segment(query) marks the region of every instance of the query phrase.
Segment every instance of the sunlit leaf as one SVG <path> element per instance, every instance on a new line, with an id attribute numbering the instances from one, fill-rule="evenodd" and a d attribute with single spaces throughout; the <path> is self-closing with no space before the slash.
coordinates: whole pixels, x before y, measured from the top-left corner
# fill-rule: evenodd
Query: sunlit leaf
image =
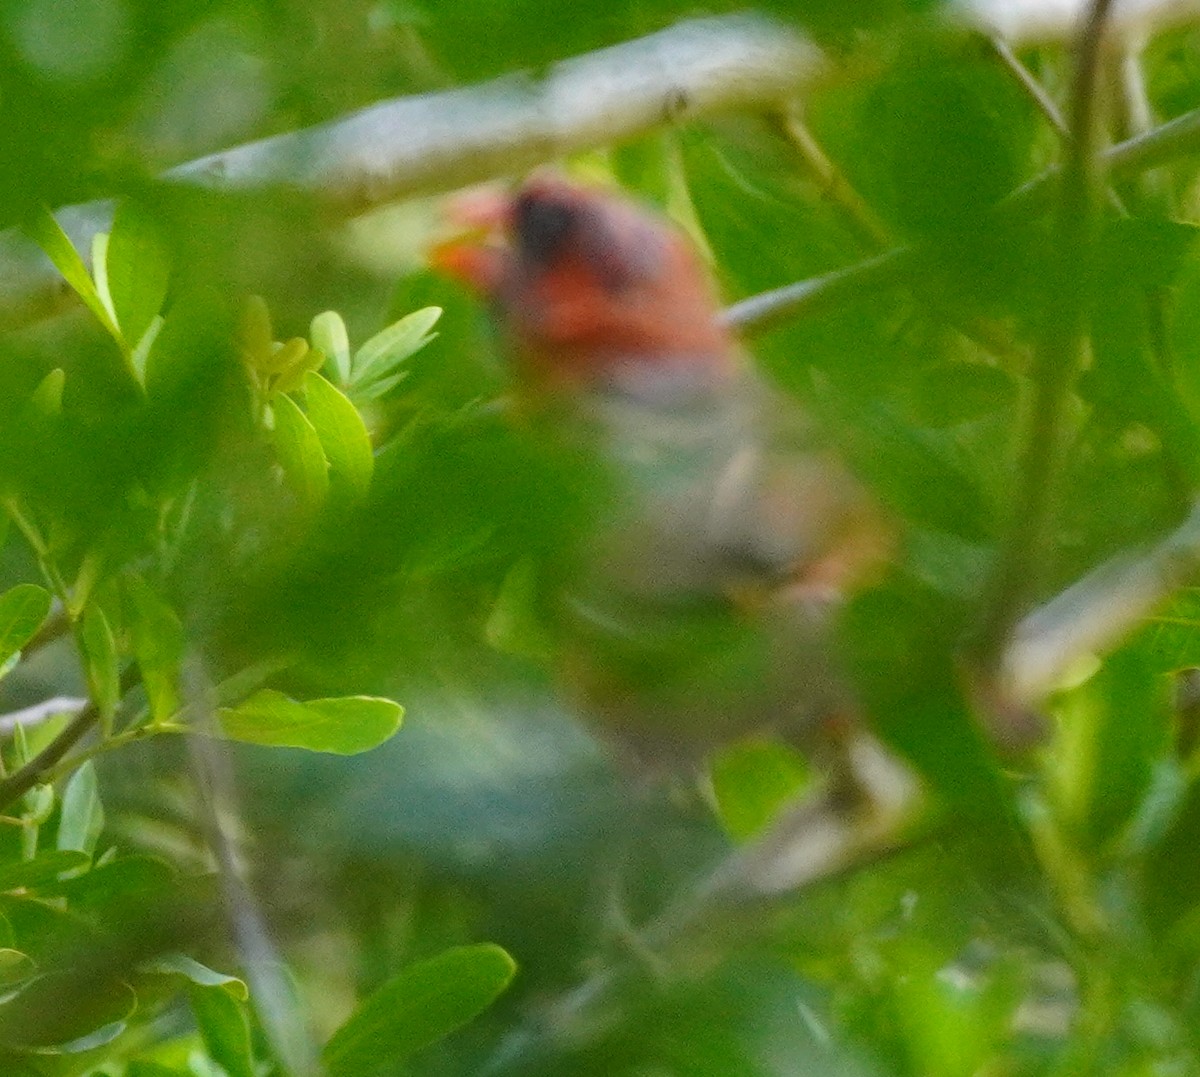
<path id="1" fill-rule="evenodd" d="M 394 368 L 433 339 L 432 328 L 443 313 L 440 307 L 427 307 L 412 313 L 389 326 L 372 337 L 359 348 L 353 359 L 350 386 L 354 394 L 371 392 L 372 383 L 394 375 Z"/>
<path id="2" fill-rule="evenodd" d="M 22 648 L 34 636 L 49 614 L 52 601 L 50 594 L 44 589 L 34 584 L 19 584 L 0 595 L 0 662 L 6 662 Z"/>
<path id="3" fill-rule="evenodd" d="M 365 496 L 370 484 L 374 463 L 370 438 L 360 414 L 347 397 L 317 373 L 312 372 L 304 379 L 307 412 L 331 467 L 331 481 L 343 483 L 357 497 Z"/>
<path id="4" fill-rule="evenodd" d="M 100 323 L 119 345 L 124 349 L 124 339 L 105 306 L 82 259 L 52 213 L 43 208 L 25 225 L 26 232 L 43 250 L 60 273 Z"/>
<path id="5" fill-rule="evenodd" d="M 349 383 L 351 374 L 351 357 L 348 336 L 344 321 L 336 311 L 326 311 L 314 317 L 311 324 L 310 335 L 312 346 L 322 352 L 331 364 L 338 384 L 344 387 Z"/>
<path id="6" fill-rule="evenodd" d="M 404 710 L 393 701 L 375 697 L 355 696 L 298 702 L 277 691 L 266 689 L 258 692 L 236 707 L 220 709 L 219 714 L 220 728 L 229 739 L 256 744 L 294 747 L 337 754 L 355 754 L 375 748 L 398 731 Z"/>
<path id="7" fill-rule="evenodd" d="M 109 240 L 106 260 L 108 285 L 115 319 L 126 341 L 133 347 L 139 343 L 154 319 L 160 312 L 166 297 L 171 270 L 169 253 L 163 240 L 157 220 L 144 205 L 134 200 L 125 200 L 118 206 Z"/>
<path id="8" fill-rule="evenodd" d="M 329 488 L 329 468 L 317 433 L 311 421 L 288 396 L 279 393 L 272 402 L 274 421 L 274 441 L 285 476 L 303 506 L 310 511 L 318 509 L 325 502 Z"/>

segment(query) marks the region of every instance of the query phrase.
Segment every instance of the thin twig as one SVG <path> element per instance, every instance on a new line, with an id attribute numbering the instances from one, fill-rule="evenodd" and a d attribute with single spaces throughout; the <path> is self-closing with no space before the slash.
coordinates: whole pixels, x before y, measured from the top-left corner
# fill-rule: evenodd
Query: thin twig
<path id="1" fill-rule="evenodd" d="M 1066 441 L 1066 412 L 1074 382 L 1083 365 L 1087 343 L 1087 294 L 1098 202 L 1100 168 L 1095 151 L 1098 121 L 1098 76 L 1106 19 L 1113 0 L 1093 0 L 1079 43 L 1076 75 L 1071 95 L 1071 133 L 1062 174 L 1054 256 L 1042 333 L 1033 358 L 1034 399 L 1020 463 L 1019 485 L 1006 540 L 1001 547 L 982 622 L 979 647 L 982 668 L 989 669 L 998 660 L 1015 623 L 1034 590 L 1054 512 L 1054 499 Z"/>
<path id="2" fill-rule="evenodd" d="M 809 131 L 798 108 L 793 105 L 777 114 L 776 120 L 783 137 L 797 152 L 824 195 L 839 212 L 844 221 L 866 250 L 876 252 L 887 248 L 891 240 L 886 228 Z"/>
<path id="3" fill-rule="evenodd" d="M 238 817 L 236 786 L 227 744 L 216 736 L 219 690 L 214 686 L 200 657 L 194 654 L 184 663 L 183 678 L 187 707 L 195 727 L 211 735 L 190 737 L 188 741 L 202 818 L 210 846 L 217 863 L 230 924 L 254 1007 L 273 1055 L 290 1077 L 315 1077 L 319 1072 L 316 1050 L 284 970 L 284 964 L 273 941 L 224 820 Z"/>
<path id="4" fill-rule="evenodd" d="M 761 935 L 781 908 L 793 906 L 798 897 L 859 870 L 934 840 L 945 827 L 946 819 L 928 817 L 913 827 L 914 789 L 896 787 L 899 798 L 867 818 L 849 818 L 837 798 L 820 794 L 784 811 L 766 834 L 731 854 L 697 884 L 688 888 L 638 933 L 636 951 L 624 953 L 540 1010 L 527 1024 L 504 1038 L 480 1077 L 501 1077 L 529 1072 L 534 1065 L 560 1061 L 563 1054 L 595 1041 L 620 1021 L 621 1009 L 651 975 L 664 969 L 671 975 L 698 979 L 720 964 L 736 945 Z"/>
<path id="5" fill-rule="evenodd" d="M 6 811 L 14 802 L 35 786 L 42 783 L 48 774 L 84 736 L 99 724 L 101 716 L 99 708 L 94 702 L 88 702 L 46 747 L 17 771 L 0 781 L 0 812 Z M 120 680 L 120 692 L 122 696 L 140 682 L 140 674 L 135 667 L 130 667 L 122 673 Z"/>
<path id="6" fill-rule="evenodd" d="M 989 38 L 990 47 L 1054 129 L 1065 141 L 1070 139 L 1071 135 L 1066 121 L 1057 105 L 1041 84 L 1016 55 L 1004 39 L 994 36 Z"/>

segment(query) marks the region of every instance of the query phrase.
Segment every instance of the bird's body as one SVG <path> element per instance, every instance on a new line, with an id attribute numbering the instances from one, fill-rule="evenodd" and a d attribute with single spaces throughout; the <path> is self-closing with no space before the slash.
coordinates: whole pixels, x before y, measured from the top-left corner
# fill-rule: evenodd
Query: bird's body
<path id="1" fill-rule="evenodd" d="M 887 530 L 860 487 L 822 442 L 815 424 L 799 409 L 770 391 L 751 370 L 720 318 L 716 296 L 704 267 L 684 235 L 630 202 L 553 178 L 534 177 L 517 194 L 494 201 L 487 218 L 501 233 L 500 245 L 452 249 L 442 261 L 493 299 L 512 351 L 520 388 L 568 441 L 603 464 L 609 496 L 596 502 L 582 570 L 562 598 L 569 630 L 563 663 L 576 697 L 643 759 L 686 756 L 739 734 L 764 728 L 796 736 L 849 710 L 830 632 L 831 609 L 845 592 L 887 554 Z"/>

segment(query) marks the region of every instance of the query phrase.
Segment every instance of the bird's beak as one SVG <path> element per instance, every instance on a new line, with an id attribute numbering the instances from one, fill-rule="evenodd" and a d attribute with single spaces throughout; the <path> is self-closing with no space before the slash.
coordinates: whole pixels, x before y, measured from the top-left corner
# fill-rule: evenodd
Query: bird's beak
<path id="1" fill-rule="evenodd" d="M 512 197 L 508 192 L 493 185 L 468 189 L 447 200 L 443 213 L 447 234 L 428 249 L 428 260 L 432 268 L 466 285 L 482 295 L 493 295 L 500 284 L 510 259 L 507 238 L 512 218 Z"/>

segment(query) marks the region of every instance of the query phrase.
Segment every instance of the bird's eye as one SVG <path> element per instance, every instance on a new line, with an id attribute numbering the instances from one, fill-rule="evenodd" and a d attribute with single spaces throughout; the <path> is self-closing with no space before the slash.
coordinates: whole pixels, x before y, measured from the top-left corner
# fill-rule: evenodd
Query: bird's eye
<path id="1" fill-rule="evenodd" d="M 578 218 L 577 210 L 572 206 L 530 193 L 518 198 L 515 208 L 515 231 L 520 251 L 536 263 L 552 260 L 565 246 L 575 229 Z"/>

